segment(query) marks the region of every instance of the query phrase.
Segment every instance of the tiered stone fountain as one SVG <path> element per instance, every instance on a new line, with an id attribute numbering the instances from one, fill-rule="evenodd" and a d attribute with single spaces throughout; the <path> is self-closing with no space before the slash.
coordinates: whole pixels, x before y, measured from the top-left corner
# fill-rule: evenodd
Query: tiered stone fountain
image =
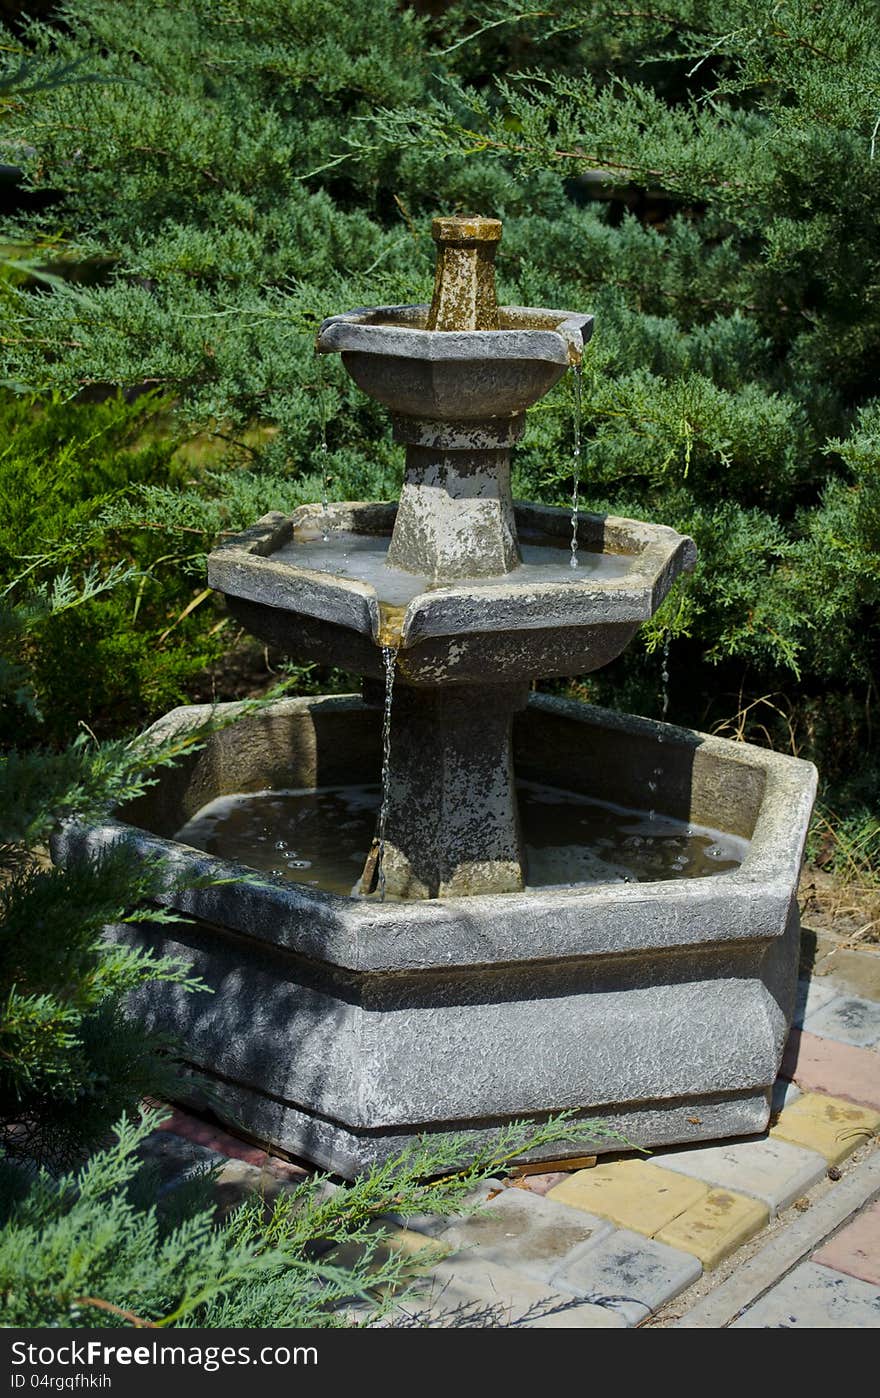
<path id="1" fill-rule="evenodd" d="M 216 733 L 188 763 L 164 774 L 151 793 L 99 827 L 69 826 L 55 845 L 60 860 L 122 840 L 166 861 L 168 900 L 192 919 L 182 927 L 116 927 L 107 935 L 187 958 L 216 992 L 210 998 L 161 984 L 138 993 L 139 1013 L 177 1035 L 191 1064 L 212 1083 L 212 1107 L 255 1136 L 349 1176 L 423 1132 L 485 1133 L 503 1121 L 573 1108 L 647 1146 L 761 1132 L 792 1013 L 798 936 L 795 891 L 815 788 L 815 769 L 794 758 L 529 692 L 536 678 L 587 673 L 614 660 L 696 557 L 692 541 L 663 526 L 512 502 L 509 452 L 523 431 L 525 411 L 579 363 L 593 318 L 555 310 L 496 306 L 493 265 L 502 226 L 494 219 L 435 219 L 439 256 L 432 305 L 366 308 L 327 319 L 316 348 L 339 354 L 358 387 L 390 409 L 396 439 L 406 444 L 406 476 L 399 504 L 307 505 L 289 517 L 273 513 L 211 554 L 208 577 L 246 628 L 296 658 L 320 660 L 364 676 L 364 697 L 287 700 Z M 182 871 L 232 878 L 251 870 L 248 880 L 182 892 Z M 181 731 L 206 719 L 204 707 L 171 712 L 156 728 Z M 305 809 L 313 836 L 293 833 Z M 379 807 L 372 843 L 362 825 Z"/>

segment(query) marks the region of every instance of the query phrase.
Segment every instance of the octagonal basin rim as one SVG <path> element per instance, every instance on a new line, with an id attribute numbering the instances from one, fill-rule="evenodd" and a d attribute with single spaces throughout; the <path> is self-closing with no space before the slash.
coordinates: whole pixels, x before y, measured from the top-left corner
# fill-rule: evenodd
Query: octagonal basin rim
<path id="1" fill-rule="evenodd" d="M 225 541 L 208 556 L 208 583 L 224 594 L 333 622 L 342 621 L 382 645 L 387 643 L 386 617 L 396 615 L 395 642 L 403 651 L 428 637 L 469 635 L 509 630 L 514 623 L 520 629 L 629 623 L 638 624 L 651 618 L 679 573 L 693 570 L 697 550 L 692 540 L 669 527 L 625 518 L 579 513 L 579 525 L 626 542 L 631 547 L 597 551 L 631 558 L 631 565 L 622 577 L 604 579 L 588 576 L 557 581 L 518 580 L 517 569 L 490 581 L 456 579 L 416 593 L 402 609 L 382 603 L 373 582 L 314 569 L 272 556 L 293 538 L 295 529 L 312 520 L 332 521 L 329 527 L 346 527 L 365 536 L 390 534 L 397 505 L 341 501 L 325 508 L 316 504 L 301 505 L 290 515 L 272 511 L 243 532 Z M 552 539 L 559 525 L 570 528 L 570 510 L 530 503 L 517 505 L 518 520 L 537 533 L 543 525 L 545 538 Z"/>
<path id="2" fill-rule="evenodd" d="M 497 308 L 502 324 L 499 329 L 464 331 L 432 331 L 425 328 L 430 307 L 426 304 L 362 307 L 325 318 L 315 339 L 318 352 L 366 353 L 423 361 L 464 361 L 509 360 L 545 361 L 565 365 L 580 362 L 584 348 L 593 333 L 594 316 L 550 308 L 509 306 Z"/>

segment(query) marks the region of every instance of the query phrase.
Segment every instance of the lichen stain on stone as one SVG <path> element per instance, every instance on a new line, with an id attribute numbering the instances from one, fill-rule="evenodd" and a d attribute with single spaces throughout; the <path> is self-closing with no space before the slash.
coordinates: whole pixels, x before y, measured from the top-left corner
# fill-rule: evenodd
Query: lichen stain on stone
<path id="1" fill-rule="evenodd" d="M 432 220 L 432 235 L 438 245 L 434 290 L 426 328 L 442 332 L 455 331 L 496 330 L 500 326 L 495 286 L 494 263 L 502 226 L 498 219 L 442 217 Z"/>

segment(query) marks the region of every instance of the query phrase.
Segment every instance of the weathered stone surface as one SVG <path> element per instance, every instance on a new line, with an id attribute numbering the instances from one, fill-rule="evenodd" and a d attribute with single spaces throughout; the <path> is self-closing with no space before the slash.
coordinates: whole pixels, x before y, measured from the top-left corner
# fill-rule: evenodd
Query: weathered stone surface
<path id="1" fill-rule="evenodd" d="M 590 1170 L 576 1172 L 549 1192 L 548 1199 L 591 1211 L 619 1226 L 652 1237 L 680 1214 L 709 1194 L 706 1185 L 639 1159 L 624 1159 L 597 1166 Z"/>
<path id="2" fill-rule="evenodd" d="M 382 866 L 388 895 L 403 898 L 435 898 L 478 893 L 505 893 L 523 889 L 525 878 L 512 749 L 513 712 L 525 707 L 529 693 L 524 686 L 490 685 L 428 690 L 397 686 L 392 705 L 387 818 Z M 364 878 L 364 892 L 372 892 L 378 872 L 378 859 L 373 862 L 374 879 Z"/>
<path id="3" fill-rule="evenodd" d="M 805 1030 L 793 1030 L 788 1042 L 780 1071 L 785 1076 L 793 1079 L 803 1090 L 825 1093 L 880 1110 L 880 1078 L 877 1053 L 870 1049 L 860 1049 L 811 1034 Z"/>
<path id="4" fill-rule="evenodd" d="M 477 1214 L 463 1222 L 454 1223 L 442 1236 L 443 1241 L 465 1251 L 465 1255 L 477 1261 L 507 1266 L 535 1280 L 549 1284 L 587 1244 L 594 1244 L 612 1232 L 612 1226 L 608 1221 L 522 1189 L 507 1188 Z M 449 1259 L 451 1267 L 455 1267 L 457 1259 L 456 1254 Z"/>
<path id="5" fill-rule="evenodd" d="M 533 698 L 515 723 L 515 761 L 520 770 L 607 798 L 631 801 L 662 762 L 668 811 L 755 836 L 743 869 L 716 879 L 384 903 L 359 902 L 266 876 L 182 890 L 182 875 L 196 872 L 229 880 L 245 870 L 175 843 L 173 835 L 199 807 L 225 792 L 375 779 L 379 764 L 378 715 L 356 699 L 287 700 L 216 734 L 187 763 L 168 771 L 122 821 L 65 830 L 54 846 L 58 859 L 98 852 L 121 840 L 163 861 L 168 900 L 193 920 L 170 928 L 122 926 L 111 934 L 124 942 L 184 956 L 217 992 L 212 996 L 187 995 L 166 984 L 141 993 L 139 1003 L 148 1022 L 169 1028 L 187 1043 L 187 1056 L 210 1075 L 230 1117 L 258 1138 L 347 1174 L 355 1173 L 422 1130 L 468 1132 L 485 1141 L 504 1120 L 570 1108 L 639 1144 L 700 1141 L 763 1131 L 793 999 L 797 933 L 792 897 L 812 797 L 814 769 L 772 753 L 558 701 Z M 181 731 L 217 712 L 195 708 L 170 714 L 161 731 Z M 608 1137 L 574 1143 L 568 1155 L 620 1147 Z M 543 1044 L 547 1052 L 523 1053 L 523 1044 Z"/>
<path id="6" fill-rule="evenodd" d="M 880 1292 L 877 1287 L 812 1262 L 806 1262 L 795 1268 L 780 1283 L 747 1309 L 731 1328 L 842 1329 L 880 1328 Z"/>
<path id="7" fill-rule="evenodd" d="M 817 1152 L 774 1137 L 755 1141 L 742 1141 L 656 1154 L 651 1159 L 659 1166 L 701 1180 L 707 1184 L 751 1196 L 765 1204 L 773 1215 L 787 1207 L 825 1176 L 827 1169 L 826 1158 Z"/>
<path id="8" fill-rule="evenodd" d="M 859 997 L 843 995 L 831 999 L 823 1005 L 814 1009 L 809 1009 L 803 1026 L 812 1034 L 863 1048 L 872 1046 L 880 1042 L 880 1003 Z"/>
<path id="9" fill-rule="evenodd" d="M 343 665 L 376 678 L 382 673 L 379 647 L 389 639 L 375 587 L 367 581 L 297 565 L 297 540 L 303 530 L 311 537 L 315 527 L 392 538 L 398 516 L 410 543 L 401 543 L 404 570 L 444 583 L 418 592 L 402 609 L 395 633 L 400 674 L 411 684 L 429 685 L 485 682 L 489 674 L 509 683 L 554 674 L 586 673 L 608 663 L 623 651 L 640 624 L 654 614 L 677 576 L 695 566 L 694 542 L 664 526 L 581 513 L 577 530 L 583 553 L 607 553 L 630 561 L 622 576 L 599 577 L 570 570 L 561 581 L 540 581 L 508 571 L 517 542 L 497 469 L 491 488 L 486 477 L 470 504 L 458 498 L 459 532 L 449 530 L 447 521 L 421 522 L 414 501 L 402 507 L 353 503 L 301 507 L 290 517 L 272 512 L 242 534 L 222 542 L 208 557 L 208 579 L 249 629 L 293 656 Z M 533 544 L 567 546 L 571 532 L 570 516 L 554 507 L 517 505 L 513 510 L 516 529 Z M 498 578 L 472 563 L 463 577 L 457 561 L 478 545 L 468 538 L 472 528 L 503 564 Z M 435 552 L 442 547 L 453 552 L 450 578 L 437 577 Z M 449 502 L 438 486 L 434 503 L 443 514 Z M 414 550 L 435 550 L 419 562 Z M 471 489 L 478 480 L 472 474 L 461 490 Z M 413 478 L 413 492 L 423 489 Z"/>
<path id="10" fill-rule="evenodd" d="M 876 1202 L 856 1216 L 849 1224 L 813 1254 L 812 1261 L 860 1279 L 880 1289 L 880 1202 Z"/>
<path id="11" fill-rule="evenodd" d="M 432 236 L 438 245 L 434 290 L 426 329 L 444 331 L 498 329 L 499 319 L 495 288 L 494 267 L 495 255 L 502 231 L 501 220 L 482 218 L 440 217 L 432 220 Z"/>
<path id="12" fill-rule="evenodd" d="M 662 1228 L 655 1236 L 657 1241 L 693 1254 L 707 1270 L 713 1268 L 762 1229 L 769 1220 L 769 1211 L 766 1205 L 752 1198 L 727 1190 L 713 1189 L 699 1201 Z"/>
<path id="13" fill-rule="evenodd" d="M 601 1305 L 621 1317 L 628 1326 L 636 1325 L 699 1278 L 703 1267 L 695 1256 L 629 1230 L 621 1228 L 581 1250 L 554 1278 L 555 1287 L 570 1289 L 585 1301 Z"/>
<path id="14" fill-rule="evenodd" d="M 569 1291 L 554 1290 L 508 1268 L 459 1255 L 440 1264 L 417 1286 L 419 1295 L 401 1305 L 401 1319 L 409 1318 L 428 1328 L 621 1328 L 625 1321 L 612 1308 L 582 1302 Z"/>
<path id="15" fill-rule="evenodd" d="M 821 1154 L 829 1164 L 839 1164 L 859 1146 L 865 1144 L 880 1128 L 880 1113 L 867 1107 L 819 1093 L 802 1093 L 794 1102 L 785 1108 L 771 1131 L 772 1135 Z"/>

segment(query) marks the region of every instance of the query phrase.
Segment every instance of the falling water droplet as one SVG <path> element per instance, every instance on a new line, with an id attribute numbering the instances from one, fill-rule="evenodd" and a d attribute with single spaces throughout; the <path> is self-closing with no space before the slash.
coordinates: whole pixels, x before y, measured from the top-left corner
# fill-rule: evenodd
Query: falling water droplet
<path id="1" fill-rule="evenodd" d="M 327 416 L 325 407 L 322 402 L 321 425 L 321 436 L 319 448 L 319 456 L 322 484 L 322 514 L 323 518 L 322 533 L 322 542 L 327 543 L 330 537 L 329 530 L 329 448 L 327 438 Z"/>
<path id="2" fill-rule="evenodd" d="M 390 794 L 391 719 L 392 715 L 393 690 L 397 656 L 397 648 L 393 646 L 382 646 L 382 652 L 385 680 L 385 687 L 382 735 L 381 801 L 377 829 L 377 863 L 379 900 L 384 903 L 386 892 L 386 879 L 384 861 L 387 819 L 389 806 Z"/>
<path id="3" fill-rule="evenodd" d="M 572 460 L 572 475 L 573 481 L 572 490 L 570 564 L 572 568 L 578 568 L 578 522 L 581 454 L 582 390 L 582 365 L 578 363 L 572 366 L 574 395 L 573 439 Z"/>
<path id="4" fill-rule="evenodd" d="M 661 718 L 666 719 L 669 705 L 669 682 L 670 678 L 669 669 L 670 641 L 668 632 L 663 643 L 661 674 Z"/>

